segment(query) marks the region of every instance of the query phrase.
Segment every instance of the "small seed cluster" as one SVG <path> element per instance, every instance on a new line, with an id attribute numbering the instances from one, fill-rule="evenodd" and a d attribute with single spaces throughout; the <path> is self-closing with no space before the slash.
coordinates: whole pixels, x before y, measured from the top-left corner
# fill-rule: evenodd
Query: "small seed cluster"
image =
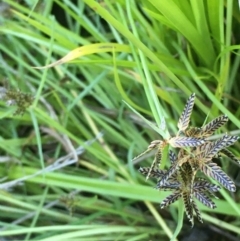
<path id="1" fill-rule="evenodd" d="M 226 115 L 221 115 L 202 127 L 189 127 L 190 118 L 194 104 L 195 94 L 193 93 L 188 99 L 183 111 L 178 122 L 178 131 L 177 135 L 166 140 L 153 140 L 145 151 L 133 159 L 136 159 L 150 152 L 155 151 L 155 156 L 151 167 L 140 167 L 139 171 L 148 178 L 151 177 L 157 178 L 157 182 L 156 189 L 166 191 L 172 191 L 174 192 L 161 202 L 160 207 L 163 208 L 182 198 L 184 203 L 186 214 L 193 227 L 194 221 L 194 212 L 201 223 L 202 221 L 201 215 L 195 200 L 196 199 L 209 208 L 216 208 L 215 204 L 210 197 L 217 197 L 213 194 L 220 190 L 220 186 L 211 183 L 206 179 L 199 177 L 198 173 L 201 172 L 207 176 L 214 179 L 231 192 L 235 192 L 236 188 L 234 183 L 231 179 L 212 159 L 225 156 L 236 162 L 240 166 L 240 161 L 235 157 L 233 153 L 226 148 L 233 144 L 238 140 L 238 136 L 232 136 L 227 134 L 215 141 L 210 141 L 209 137 L 229 120 Z M 163 149 L 168 145 L 170 146 L 169 151 L 170 168 L 167 170 L 158 169 L 162 158 Z M 171 148 L 177 148 L 175 153 Z"/>
<path id="2" fill-rule="evenodd" d="M 6 105 L 10 106 L 14 105 L 18 107 L 17 108 L 13 115 L 23 115 L 26 110 L 32 103 L 34 99 L 34 98 L 31 94 L 23 93 L 22 91 L 18 90 L 14 90 L 8 89 L 4 87 L 0 87 L 0 100 L 4 101 L 6 104 Z"/>

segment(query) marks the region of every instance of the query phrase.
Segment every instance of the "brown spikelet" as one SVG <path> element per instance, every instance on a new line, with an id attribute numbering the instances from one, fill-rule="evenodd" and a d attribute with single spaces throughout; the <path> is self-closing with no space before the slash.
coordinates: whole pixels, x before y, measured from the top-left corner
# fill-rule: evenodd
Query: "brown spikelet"
<path id="1" fill-rule="evenodd" d="M 170 138 L 168 142 L 171 146 L 176 148 L 189 147 L 194 147 L 202 145 L 205 142 L 204 139 L 200 138 L 188 137 L 173 137 L 171 138 Z"/>
<path id="2" fill-rule="evenodd" d="M 166 172 L 165 170 L 153 169 L 152 169 L 150 173 L 150 167 L 140 167 L 139 170 L 140 173 L 146 176 L 149 175 L 149 177 L 160 178 L 164 176 Z"/>
<path id="3" fill-rule="evenodd" d="M 160 146 L 161 144 L 162 146 L 164 142 L 161 140 L 156 140 L 152 141 L 148 147 L 148 149 L 154 149 Z"/>
<path id="4" fill-rule="evenodd" d="M 175 161 L 176 163 L 177 158 L 175 153 L 173 151 L 169 150 L 169 156 L 170 162 L 172 165 Z"/>
<path id="5" fill-rule="evenodd" d="M 193 172 L 193 171 L 190 164 L 188 162 L 184 162 L 181 166 L 180 172 L 180 176 L 181 174 L 183 181 L 185 177 L 186 178 L 187 175 L 188 179 L 186 180 L 190 180 L 192 178 L 188 178 L 192 176 Z"/>
<path id="6" fill-rule="evenodd" d="M 195 96 L 195 93 L 193 93 L 188 99 L 183 111 L 179 119 L 178 123 L 177 127 L 178 126 L 179 131 L 185 131 L 188 126 L 190 121 L 190 117 L 193 109 Z"/>
<path id="7" fill-rule="evenodd" d="M 211 160 L 212 156 L 211 154 L 210 156 L 213 147 L 213 143 L 209 142 L 205 142 L 204 144 L 196 148 L 195 154 L 195 158 L 198 160 L 205 160 L 206 156 L 210 155 L 209 156 L 209 160 Z"/>
<path id="8" fill-rule="evenodd" d="M 141 157 L 156 149 L 162 142 L 161 140 L 154 140 L 156 141 L 152 141 L 148 147 L 147 150 L 143 152 L 137 156 L 133 158 L 133 161 L 140 158 Z"/>
<path id="9" fill-rule="evenodd" d="M 238 136 L 227 136 L 227 138 L 225 138 L 225 147 L 227 147 L 234 144 L 239 138 Z"/>
<path id="10" fill-rule="evenodd" d="M 162 209 L 168 206 L 178 200 L 182 195 L 182 193 L 178 190 L 176 191 L 172 194 L 170 195 L 161 202 L 160 207 Z"/>
<path id="11" fill-rule="evenodd" d="M 167 171 L 163 177 L 158 183 L 158 188 L 160 188 L 160 187 L 165 185 L 170 177 L 176 173 L 176 172 L 179 168 L 179 167 L 176 162 L 174 166 L 173 164 Z"/>
<path id="12" fill-rule="evenodd" d="M 186 149 L 180 149 L 178 153 L 177 158 L 179 160 L 183 159 L 188 153 L 184 150 Z"/>
<path id="13" fill-rule="evenodd" d="M 185 208 L 185 211 L 188 218 L 191 223 L 191 226 L 195 225 L 194 224 L 193 212 L 192 199 L 188 192 L 184 192 L 183 195 L 182 195 Z"/>
<path id="14" fill-rule="evenodd" d="M 162 186 L 161 181 L 163 176 L 160 177 L 157 183 L 156 189 L 157 188 L 159 190 L 165 190 L 163 191 L 172 190 L 178 190 L 180 188 L 181 184 L 178 179 L 177 173 L 174 173 L 172 176 L 167 179 L 167 182 L 166 180 Z"/>
<path id="15" fill-rule="evenodd" d="M 203 159 L 205 159 L 205 161 L 211 161 L 211 160 L 221 149 L 225 148 L 226 142 L 225 140 L 229 137 L 226 135 L 224 135 L 224 136 L 216 141 L 212 142 L 205 142 L 204 144 L 197 148 L 196 153 L 197 153 L 196 158 L 200 160 Z"/>
<path id="16" fill-rule="evenodd" d="M 190 186 L 191 185 L 193 176 L 193 172 L 191 167 L 187 161 L 186 163 L 182 163 L 184 164 L 180 167 L 179 172 L 179 174 L 181 178 L 181 182 L 182 180 L 183 185 L 188 186 Z"/>
<path id="17" fill-rule="evenodd" d="M 194 192 L 194 196 L 203 204 L 208 207 L 213 209 L 217 207 L 216 206 L 215 204 L 205 193 L 201 192 Z"/>
<path id="18" fill-rule="evenodd" d="M 222 149 L 220 152 L 221 156 L 222 154 L 226 156 L 237 163 L 239 166 L 240 164 L 240 160 L 230 151 L 226 149 Z"/>
<path id="19" fill-rule="evenodd" d="M 203 222 L 200 211 L 197 206 L 196 202 L 195 202 L 193 199 L 192 204 L 194 211 L 195 212 L 198 219 L 202 224 Z"/>
<path id="20" fill-rule="evenodd" d="M 179 181 L 178 174 L 176 171 L 174 174 L 170 176 L 164 184 L 165 185 L 161 185 L 161 183 L 160 185 L 162 178 L 158 180 L 157 185 L 158 186 L 156 186 L 158 190 L 166 190 L 164 191 L 168 190 L 168 188 L 172 190 L 174 189 L 177 190 L 180 188 L 181 184 Z"/>
<path id="21" fill-rule="evenodd" d="M 193 158 L 192 158 L 189 163 L 192 169 L 193 174 L 196 174 L 197 170 L 198 172 L 199 167 L 201 164 L 202 160 L 201 159 Z"/>
<path id="22" fill-rule="evenodd" d="M 218 117 L 213 120 L 201 128 L 201 135 L 202 137 L 206 137 L 210 136 L 218 129 L 222 126 L 228 121 L 228 117 L 226 115 L 222 115 Z"/>
<path id="23" fill-rule="evenodd" d="M 216 192 L 220 190 L 220 186 L 219 186 L 215 184 L 210 183 L 206 180 L 201 178 L 197 178 L 195 183 L 193 187 L 195 191 L 202 192 L 206 191 L 211 192 Z"/>
<path id="24" fill-rule="evenodd" d="M 201 128 L 195 127 L 191 127 L 187 129 L 184 133 L 187 137 L 193 137 L 197 138 L 202 137 L 201 134 Z"/>
<path id="25" fill-rule="evenodd" d="M 151 173 L 153 169 L 155 169 L 159 168 L 160 162 L 161 164 L 162 154 L 162 147 L 160 144 L 157 148 L 157 151 L 156 151 L 154 159 L 149 170 L 149 173 L 146 177 L 147 180 L 150 176 L 150 172 Z"/>
<path id="26" fill-rule="evenodd" d="M 218 197 L 212 192 L 218 192 L 221 188 L 220 186 L 210 183 L 206 180 L 202 178 L 196 178 L 196 182 L 195 180 L 193 187 L 194 192 L 198 192 L 203 193 L 203 192 L 210 195 L 215 198 L 218 199 Z"/>
<path id="27" fill-rule="evenodd" d="M 201 170 L 202 170 L 204 174 L 210 177 L 211 177 L 217 181 L 221 184 L 227 189 L 232 192 L 235 192 L 236 190 L 235 184 L 234 183 L 228 175 L 224 172 L 221 169 L 216 163 L 211 162 L 201 166 Z"/>
<path id="28" fill-rule="evenodd" d="M 223 137 L 216 141 L 208 143 L 204 148 L 204 144 L 202 147 L 202 152 L 204 153 L 206 161 L 210 161 L 214 156 L 223 149 L 233 144 L 238 140 L 238 136 L 234 136 L 224 135 Z"/>

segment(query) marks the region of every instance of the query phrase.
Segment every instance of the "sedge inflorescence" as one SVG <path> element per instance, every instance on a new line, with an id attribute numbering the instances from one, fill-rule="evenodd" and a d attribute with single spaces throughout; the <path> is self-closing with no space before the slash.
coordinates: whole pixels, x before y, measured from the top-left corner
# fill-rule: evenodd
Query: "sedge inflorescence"
<path id="1" fill-rule="evenodd" d="M 14 113 L 14 115 L 23 115 L 26 110 L 33 102 L 34 98 L 31 94 L 25 93 L 17 89 L 18 90 L 12 89 L 8 89 L 4 87 L 0 87 L 0 100 L 5 102 L 7 106 L 17 106 L 17 108 Z"/>
<path id="2" fill-rule="evenodd" d="M 183 111 L 178 122 L 178 131 L 175 137 L 171 137 L 167 140 L 153 140 L 145 151 L 133 159 L 136 159 L 150 152 L 155 151 L 153 163 L 150 167 L 140 167 L 139 171 L 148 178 L 152 177 L 157 179 L 156 189 L 160 190 L 173 192 L 161 202 L 160 207 L 164 208 L 181 198 L 183 199 L 186 214 L 193 227 L 194 221 L 193 215 L 195 213 L 199 221 L 202 222 L 201 214 L 196 202 L 196 199 L 209 208 L 217 208 L 211 197 L 217 197 L 213 194 L 220 190 L 220 186 L 210 183 L 207 179 L 200 177 L 199 173 L 216 180 L 220 184 L 231 192 L 235 192 L 236 188 L 234 183 L 231 179 L 213 160 L 222 156 L 226 156 L 236 162 L 240 166 L 240 161 L 236 158 L 234 154 L 226 148 L 233 144 L 238 140 L 238 136 L 234 136 L 225 134 L 219 139 L 211 141 L 209 137 L 229 120 L 226 115 L 221 115 L 202 127 L 189 127 L 190 119 L 194 104 L 195 94 L 193 93 L 188 99 Z M 161 162 L 163 150 L 169 144 L 169 152 L 170 168 L 162 171 L 159 167 Z M 172 150 L 174 147 L 175 151 Z"/>

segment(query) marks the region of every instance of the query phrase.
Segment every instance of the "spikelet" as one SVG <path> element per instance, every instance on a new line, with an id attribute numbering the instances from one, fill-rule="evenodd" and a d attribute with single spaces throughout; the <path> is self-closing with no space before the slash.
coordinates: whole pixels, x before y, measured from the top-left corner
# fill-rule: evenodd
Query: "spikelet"
<path id="1" fill-rule="evenodd" d="M 187 137 L 173 137 L 168 140 L 169 145 L 175 148 L 193 147 L 199 146 L 203 144 L 205 141 L 205 140 L 201 138 Z"/>
<path id="2" fill-rule="evenodd" d="M 194 196 L 203 204 L 208 207 L 213 209 L 217 207 L 216 206 L 215 204 L 205 193 L 201 192 L 194 192 Z"/>
<path id="3" fill-rule="evenodd" d="M 190 127 L 183 133 L 188 137 L 193 137 L 197 138 L 201 137 L 201 128 L 195 127 Z"/>
<path id="4" fill-rule="evenodd" d="M 181 132 L 182 132 L 187 129 L 188 126 L 190 121 L 190 117 L 192 113 L 193 108 L 194 104 L 195 94 L 194 92 L 188 99 L 183 111 L 180 117 L 177 125 L 180 133 Z"/>
<path id="5" fill-rule="evenodd" d="M 220 190 L 220 186 L 219 186 L 215 184 L 210 183 L 206 180 L 202 178 L 197 178 L 195 182 L 193 187 L 194 189 L 195 190 L 199 192 L 206 192 L 204 191 L 212 192 L 216 192 Z"/>
<path id="6" fill-rule="evenodd" d="M 175 153 L 173 151 L 169 150 L 169 159 L 171 164 L 174 164 L 176 162 L 177 158 L 177 157 Z"/>
<path id="7" fill-rule="evenodd" d="M 227 189 L 232 192 L 235 192 L 236 190 L 235 184 L 234 183 L 228 175 L 224 172 L 221 169 L 216 163 L 210 162 L 210 163 L 203 165 L 202 165 L 201 169 L 204 174 L 210 177 L 211 177 L 217 181 L 221 184 Z"/>
<path id="8" fill-rule="evenodd" d="M 157 148 L 154 159 L 149 170 L 149 172 L 147 176 L 146 175 L 146 179 L 148 179 L 150 175 L 152 170 L 155 168 L 155 169 L 159 168 L 160 162 L 161 164 L 162 154 L 162 148 L 163 150 L 162 142 L 158 144 L 157 147 Z"/>
<path id="9" fill-rule="evenodd" d="M 172 194 L 170 195 L 161 202 L 160 207 L 162 209 L 168 206 L 176 201 L 180 198 L 181 198 L 182 194 L 180 191 L 181 190 L 178 190 L 176 191 Z"/>
<path id="10" fill-rule="evenodd" d="M 189 192 L 184 192 L 182 195 L 185 208 L 185 211 L 188 218 L 191 223 L 192 228 L 194 224 L 193 211 L 192 199 Z"/>
<path id="11" fill-rule="evenodd" d="M 200 211 L 197 206 L 196 202 L 195 202 L 193 199 L 192 204 L 194 211 L 195 212 L 198 219 L 202 224 L 203 222 Z"/>
<path id="12" fill-rule="evenodd" d="M 139 170 L 139 172 L 145 176 L 149 175 L 149 177 L 160 178 L 164 176 L 166 172 L 165 170 L 153 169 L 150 171 L 150 167 L 140 167 Z"/>
<path id="13" fill-rule="evenodd" d="M 217 130 L 222 126 L 228 121 L 228 117 L 226 115 L 222 115 L 218 117 L 213 120 L 201 128 L 201 135 L 202 137 L 206 137 L 210 136 Z"/>
<path id="14" fill-rule="evenodd" d="M 134 157 L 132 161 L 136 160 L 142 157 L 150 152 L 155 150 L 162 142 L 161 140 L 154 140 L 156 141 L 152 141 L 148 147 L 147 150 L 146 150 L 138 155 L 139 156 Z"/>
<path id="15" fill-rule="evenodd" d="M 227 149 L 222 149 L 219 154 L 222 155 L 222 154 L 226 156 L 237 163 L 239 165 L 240 165 L 240 161 L 232 152 Z"/>

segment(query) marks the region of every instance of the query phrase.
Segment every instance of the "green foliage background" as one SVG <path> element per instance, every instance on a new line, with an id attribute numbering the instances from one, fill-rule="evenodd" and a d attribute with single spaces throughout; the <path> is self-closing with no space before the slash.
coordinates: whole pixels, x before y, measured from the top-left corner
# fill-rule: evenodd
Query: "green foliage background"
<path id="1" fill-rule="evenodd" d="M 23 116 L 14 116 L 15 107 L 8 107 L 2 101 L 0 111 L 0 172 L 1 176 L 0 193 L 0 236 L 8 240 L 122 240 L 126 241 L 145 240 L 173 240 L 180 230 L 178 241 L 188 232 L 192 232 L 187 221 L 179 226 L 181 219 L 178 215 L 177 203 L 165 210 L 160 210 L 159 203 L 168 194 L 153 189 L 154 182 L 150 180 L 146 182 L 137 170 L 140 166 L 145 166 L 151 164 L 151 157 L 140 162 L 132 162 L 133 157 L 145 150 L 151 141 L 162 138 L 125 104 L 125 102 L 146 118 L 156 123 L 159 128 L 165 118 L 169 133 L 176 133 L 176 124 L 188 96 L 195 91 L 197 98 L 192 118 L 192 125 L 201 126 L 204 121 L 210 120 L 222 113 L 227 114 L 230 120 L 224 131 L 239 134 L 240 123 L 239 46 L 239 28 L 240 14 L 237 1 L 209 0 L 138 0 L 97 1 L 91 0 L 77 1 L 63 0 L 23 1 L 5 0 L 0 2 L 0 65 L 1 84 L 19 90 L 35 95 L 34 103 Z M 239 170 L 236 164 L 223 160 L 221 164 L 224 170 L 236 181 L 237 192 L 232 194 L 222 189 L 219 199 L 215 201 L 218 209 L 211 210 L 200 205 L 204 221 L 203 225 L 196 223 L 196 228 L 209 230 L 221 240 L 237 239 L 240 235 Z M 43 66 L 59 59 L 75 48 L 95 43 L 116 43 L 129 45 L 130 52 L 114 52 L 98 53 L 81 57 L 69 63 L 42 70 L 34 69 L 33 66 Z M 231 150 L 239 157 L 239 142 Z M 162 132 L 162 136 L 168 136 L 167 132 Z M 93 143 L 86 142 L 92 140 L 98 137 Z"/>

